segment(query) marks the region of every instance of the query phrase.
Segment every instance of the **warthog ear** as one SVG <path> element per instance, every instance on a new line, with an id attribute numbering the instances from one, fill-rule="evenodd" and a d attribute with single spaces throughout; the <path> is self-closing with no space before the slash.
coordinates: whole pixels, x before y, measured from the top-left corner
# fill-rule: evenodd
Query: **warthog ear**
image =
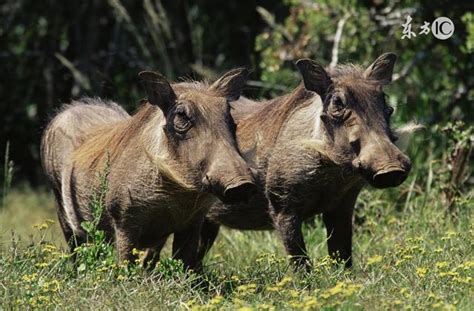
<path id="1" fill-rule="evenodd" d="M 305 59 L 300 59 L 295 63 L 300 72 L 303 78 L 304 85 L 306 89 L 317 93 L 323 100 L 332 81 L 328 74 L 322 65 L 308 58 L 303 58 Z"/>
<path id="2" fill-rule="evenodd" d="M 176 96 L 171 86 L 165 77 L 159 73 L 150 71 L 144 71 L 139 73 L 140 80 L 144 87 L 147 94 L 148 100 L 152 105 L 156 105 L 166 114 L 169 109 L 174 103 L 176 99 Z"/>
<path id="3" fill-rule="evenodd" d="M 385 53 L 380 56 L 365 70 L 364 75 L 365 78 L 375 80 L 379 82 L 383 85 L 389 84 L 392 80 L 393 71 L 395 63 L 397 58 L 396 54 L 392 53 Z"/>
<path id="4" fill-rule="evenodd" d="M 250 71 L 244 68 L 238 68 L 230 71 L 226 73 L 220 78 L 211 85 L 210 89 L 225 97 L 230 101 L 236 101 L 240 96 L 243 88 L 246 84 Z"/>

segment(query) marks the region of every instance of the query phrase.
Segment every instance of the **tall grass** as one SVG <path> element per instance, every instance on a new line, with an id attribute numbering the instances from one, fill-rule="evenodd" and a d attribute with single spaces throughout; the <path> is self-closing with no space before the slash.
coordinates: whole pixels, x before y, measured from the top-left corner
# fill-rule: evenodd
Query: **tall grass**
<path id="1" fill-rule="evenodd" d="M 416 165 L 410 179 L 398 188 L 386 191 L 365 189 L 357 202 L 354 238 L 354 268 L 347 271 L 328 257 L 326 249 L 326 232 L 319 216 L 303 228 L 313 266 L 309 273 L 295 272 L 290 266 L 279 238 L 274 232 L 246 232 L 223 229 L 215 245 L 205 260 L 205 266 L 203 275 L 185 274 L 180 263 L 170 258 L 169 244 L 157 268 L 151 272 L 143 270 L 138 263 L 117 264 L 114 248 L 105 243 L 103 236 L 97 228 L 97 220 L 103 212 L 103 199 L 107 190 L 107 170 L 99 176 L 99 189 L 90 204 L 95 218 L 82 226 L 90 236 L 89 242 L 76 249 L 77 261 L 73 266 L 69 252 L 63 250 L 56 240 L 52 243 L 50 232 L 58 232 L 58 225 L 49 220 L 27 229 L 40 238 L 24 243 L 16 234 L 12 237 L 2 231 L 2 240 L 10 239 L 9 244 L 1 244 L 0 253 L 0 308 L 8 309 L 81 308 L 107 308 L 207 310 L 229 309 L 258 310 L 396 310 L 400 309 L 425 310 L 471 310 L 474 303 L 474 232 L 472 188 L 459 188 L 455 205 L 456 217 L 452 218 L 446 208 L 449 202 L 442 189 L 446 186 L 445 169 L 450 162 L 448 152 L 444 156 Z M 13 215 L 22 209 L 27 211 L 24 216 L 9 225 L 24 230 L 25 219 L 43 212 L 44 202 L 41 195 L 30 192 L 19 192 L 15 189 L 10 196 L 4 212 Z M 24 206 L 14 202 L 19 196 L 31 198 Z"/>
<path id="2" fill-rule="evenodd" d="M 176 37 L 188 35 L 184 34 L 178 33 L 179 29 L 173 26 L 161 0 L 143 0 L 143 17 L 146 27 L 142 28 L 136 27 L 137 23 L 132 18 L 130 14 L 120 0 L 108 0 L 109 5 L 113 10 L 116 20 L 120 23 L 124 25 L 125 29 L 133 35 L 140 50 L 142 64 L 157 67 L 152 69 L 158 70 L 165 74 L 168 78 L 173 79 L 177 78 L 177 73 L 182 71 L 183 67 L 194 67 L 200 74 L 211 75 L 214 73 L 208 73 L 209 69 L 202 70 L 203 46 L 202 40 L 203 34 L 203 27 L 195 22 L 198 11 L 197 7 L 193 6 L 186 15 L 186 21 L 189 25 L 190 31 L 190 45 L 195 64 L 189 64 L 182 60 L 179 55 L 183 55 L 181 51 L 177 50 Z"/>
<path id="3" fill-rule="evenodd" d="M 7 141 L 5 149 L 4 161 L 3 166 L 3 180 L 1 196 L 1 204 L 0 208 L 1 208 L 5 207 L 6 203 L 6 199 L 9 189 L 10 189 L 13 176 L 14 164 L 9 158 L 10 150 L 10 143 L 11 142 Z"/>

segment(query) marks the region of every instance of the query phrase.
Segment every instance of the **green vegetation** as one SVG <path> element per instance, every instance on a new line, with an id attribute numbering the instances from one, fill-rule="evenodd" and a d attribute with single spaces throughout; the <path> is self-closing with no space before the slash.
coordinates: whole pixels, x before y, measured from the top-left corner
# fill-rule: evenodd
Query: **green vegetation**
<path id="1" fill-rule="evenodd" d="M 367 66 L 382 53 L 390 51 L 400 56 L 395 69 L 396 82 L 388 89 L 389 101 L 396 109 L 396 122 L 404 122 L 415 119 L 428 126 L 428 131 L 434 125 L 460 120 L 468 124 L 474 120 L 472 104 L 474 97 L 474 64 L 472 56 L 474 43 L 474 21 L 471 4 L 466 0 L 438 1 L 425 0 L 381 1 L 328 0 L 239 1 L 197 0 L 190 1 L 126 0 L 63 2 L 59 1 L 5 0 L 0 5 L 0 60 L 5 72 L 0 78 L 0 152 L 4 151 L 5 142 L 10 141 L 11 158 L 20 167 L 16 172 L 17 179 L 37 186 L 43 184 L 39 160 L 39 143 L 42 130 L 53 113 L 61 104 L 82 96 L 98 96 L 115 100 L 130 111 L 136 111 L 138 100 L 145 95 L 138 85 L 138 72 L 145 70 L 158 70 L 170 79 L 189 78 L 211 78 L 236 66 L 246 66 L 253 71 L 246 95 L 253 96 L 281 94 L 291 89 L 300 79 L 294 64 L 298 58 L 310 57 L 329 65 L 336 54 L 339 62 L 351 62 Z M 439 16 L 448 16 L 455 25 L 455 32 L 449 40 L 438 40 L 430 34 L 402 40 L 402 26 L 409 14 L 413 20 L 413 30 L 418 32 L 424 21 L 432 22 Z M 437 136 L 432 142 L 437 152 L 444 147 Z M 334 45 L 338 27 L 342 33 L 336 50 Z"/>
<path id="2" fill-rule="evenodd" d="M 0 215 L 0 299 L 2 308 L 48 308 L 73 306 L 77 308 L 150 308 L 210 310 L 223 308 L 248 310 L 253 309 L 374 309 L 406 309 L 469 310 L 474 300 L 474 224 L 472 214 L 473 190 L 468 191 L 460 184 L 456 184 L 456 191 L 446 191 L 453 176 L 450 172 L 436 169 L 448 167 L 446 161 L 453 161 L 452 157 L 431 160 L 417 170 L 406 183 L 397 189 L 385 191 L 367 189 L 361 194 L 356 211 L 356 228 L 354 241 L 355 267 L 348 272 L 327 257 L 325 231 L 319 218 L 306 224 L 304 230 L 314 267 L 310 273 L 294 272 L 289 265 L 280 241 L 274 232 L 244 232 L 223 230 L 215 246 L 206 259 L 204 274 L 184 273 L 180 262 L 170 259 L 170 244 L 166 247 L 163 257 L 153 272 L 145 270 L 137 263 L 117 264 L 114 248 L 104 243 L 105 238 L 95 221 L 82 224 L 89 234 L 89 242 L 76 249 L 76 264 L 72 263 L 58 226 L 51 218 L 55 218 L 52 199 L 46 193 L 15 189 L 7 198 L 7 203 Z M 100 176 L 100 188 L 90 205 L 98 217 L 102 210 L 102 199 L 107 189 L 106 172 Z M 461 146 L 467 132 L 460 129 L 459 124 L 444 129 L 452 132 L 450 145 Z M 10 235 L 9 229 L 19 233 Z"/>
<path id="3" fill-rule="evenodd" d="M 330 309 L 452 309 L 469 310 L 473 303 L 474 251 L 474 229 L 472 219 L 472 207 L 459 210 L 458 221 L 454 221 L 446 212 L 440 199 L 438 190 L 427 184 L 423 187 L 413 184 L 414 178 L 392 194 L 393 199 L 388 200 L 385 191 L 364 191 L 359 203 L 355 241 L 355 265 L 352 271 L 346 271 L 331 262 L 326 255 L 325 234 L 322 223 L 318 220 L 306 226 L 305 234 L 314 265 L 313 271 L 307 275 L 294 273 L 289 266 L 280 242 L 273 232 L 243 232 L 224 230 L 207 259 L 204 277 L 182 273 L 180 264 L 169 258 L 169 247 L 155 271 L 148 273 L 134 264 L 117 265 L 112 251 L 99 259 L 91 254 L 91 250 L 104 245 L 92 243 L 84 247 L 75 267 L 71 262 L 57 224 L 49 220 L 31 227 L 27 223 L 46 216 L 54 219 L 51 200 L 40 194 L 26 191 L 15 191 L 9 196 L 7 208 L 1 214 L 0 296 L 1 306 L 6 309 L 27 307 L 40 308 L 50 307 L 101 308 L 117 307 L 121 309 L 130 308 L 207 309 L 247 307 L 262 309 L 318 309 L 322 307 Z M 32 242 L 7 234 L 4 228 L 21 228 L 23 237 L 29 233 L 33 234 Z M 31 212 L 6 223 L 15 210 L 24 210 L 24 203 L 31 207 Z"/>
<path id="4" fill-rule="evenodd" d="M 473 210 L 474 78 L 474 15 L 467 1 L 356 1 L 336 0 L 310 1 L 294 0 L 257 2 L 198 0 L 194 1 L 126 0 L 62 2 L 56 1 L 6 0 L 0 4 L 0 60 L 5 72 L 0 77 L 0 200 L 0 309 L 104 308 L 157 309 L 327 309 L 360 310 L 401 309 L 470 310 L 474 304 L 474 227 Z M 105 237 L 94 221 L 82 224 L 89 235 L 89 242 L 75 250 L 77 261 L 73 264 L 56 217 L 52 194 L 46 190 L 39 162 L 39 138 L 48 118 L 62 102 L 82 96 L 99 96 L 112 99 L 133 111 L 143 94 L 137 84 L 137 73 L 144 69 L 159 70 L 172 80 L 180 77 L 211 78 L 221 71 L 244 65 L 254 70 L 246 96 L 274 96 L 288 91 L 301 80 L 292 62 L 300 57 L 311 57 L 327 65 L 337 57 L 338 61 L 369 65 L 380 53 L 393 51 L 399 56 L 392 85 L 387 87 L 388 101 L 395 108 L 394 127 L 412 120 L 419 120 L 426 128 L 413 136 L 408 152 L 414 164 L 408 181 L 396 189 L 381 191 L 367 188 L 360 196 L 356 208 L 354 243 L 354 268 L 348 272 L 327 258 L 325 230 L 319 217 L 306 224 L 304 232 L 314 269 L 308 274 L 294 272 L 289 265 L 280 241 L 274 232 L 238 232 L 224 229 L 206 260 L 204 275 L 183 272 L 181 263 L 170 258 L 170 245 L 166 246 L 162 259 L 153 272 L 146 271 L 136 263 L 117 264 L 114 247 L 104 244 Z M 455 33 L 449 40 L 441 41 L 430 35 L 401 40 L 402 24 L 409 13 L 415 28 L 440 16 L 448 16 L 455 23 Z M 101 187 L 90 204 L 95 216 L 100 215 L 107 182 L 106 173 L 101 176 Z"/>

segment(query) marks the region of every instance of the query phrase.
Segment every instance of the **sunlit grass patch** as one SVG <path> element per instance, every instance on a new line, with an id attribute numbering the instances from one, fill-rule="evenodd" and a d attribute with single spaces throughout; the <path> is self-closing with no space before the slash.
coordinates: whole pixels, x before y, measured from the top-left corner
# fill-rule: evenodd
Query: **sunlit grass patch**
<path id="1" fill-rule="evenodd" d="M 435 191 L 426 198 L 424 193 L 413 191 L 409 201 L 393 199 L 395 192 L 377 191 L 363 191 L 358 208 L 354 238 L 354 268 L 348 271 L 327 256 L 325 230 L 319 217 L 304 225 L 304 232 L 314 268 L 309 273 L 292 270 L 277 234 L 273 232 L 245 232 L 223 229 L 214 247 L 206 258 L 204 275 L 184 274 L 180 262 L 170 259 L 168 248 L 154 271 L 150 272 L 133 263 L 117 264 L 115 251 L 108 245 L 82 245 L 83 257 L 76 265 L 72 264 L 71 255 L 65 250 L 62 235 L 58 229 L 52 201 L 48 195 L 27 190 L 13 190 L 9 197 L 11 206 L 7 206 L 2 215 L 12 215 L 17 210 L 15 218 L 1 220 L 13 229 L 19 228 L 22 233 L 11 235 L 10 230 L 3 230 L 0 258 L 0 307 L 5 308 L 30 308 L 34 309 L 57 308 L 152 308 L 206 310 L 230 309 L 253 310 L 279 310 L 283 309 L 306 310 L 361 310 L 400 309 L 469 310 L 473 304 L 474 274 L 474 226 L 471 209 L 461 209 L 454 220 L 443 210 Z M 100 259 L 92 256 L 91 250 L 107 250 Z"/>

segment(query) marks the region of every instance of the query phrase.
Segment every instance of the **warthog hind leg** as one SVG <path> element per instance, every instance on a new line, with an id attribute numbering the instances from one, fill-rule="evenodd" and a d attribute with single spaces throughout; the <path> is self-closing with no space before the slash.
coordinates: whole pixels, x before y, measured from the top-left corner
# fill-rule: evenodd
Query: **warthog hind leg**
<path id="1" fill-rule="evenodd" d="M 144 267 L 150 270 L 153 270 L 160 259 L 160 255 L 161 251 L 167 240 L 168 236 L 166 236 L 158 241 L 156 245 L 157 246 L 151 247 L 146 249 L 145 255 L 143 259 L 143 267 Z"/>

